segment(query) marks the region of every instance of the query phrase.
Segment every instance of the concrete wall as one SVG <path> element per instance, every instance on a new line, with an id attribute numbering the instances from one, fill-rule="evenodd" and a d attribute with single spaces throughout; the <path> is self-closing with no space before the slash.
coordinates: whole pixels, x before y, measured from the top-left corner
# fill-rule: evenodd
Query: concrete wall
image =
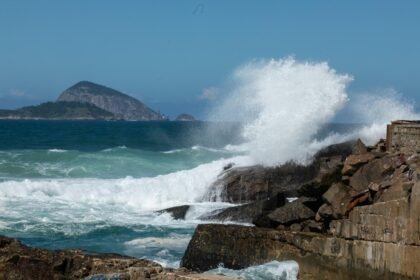
<path id="1" fill-rule="evenodd" d="M 409 148 L 415 151 L 420 151 L 420 121 L 396 121 L 387 126 L 387 149 L 390 151 L 397 151 L 403 148 Z"/>

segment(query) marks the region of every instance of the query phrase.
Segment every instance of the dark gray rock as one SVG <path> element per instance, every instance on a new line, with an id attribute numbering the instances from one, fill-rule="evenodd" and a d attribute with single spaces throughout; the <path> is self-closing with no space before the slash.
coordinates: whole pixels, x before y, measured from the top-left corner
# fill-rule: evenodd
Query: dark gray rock
<path id="1" fill-rule="evenodd" d="M 341 180 L 341 170 L 343 161 L 347 155 L 351 153 L 352 142 L 328 146 L 316 154 L 312 163 L 306 166 L 300 165 L 290 162 L 277 167 L 266 167 L 260 166 L 242 167 L 238 168 L 232 167 L 224 170 L 217 181 L 213 183 L 207 195 L 211 200 L 220 200 L 232 203 L 247 203 L 255 201 L 267 199 L 274 196 L 279 193 L 283 193 L 286 197 L 309 196 L 320 197 L 328 188 L 332 183 Z"/>
<path id="2" fill-rule="evenodd" d="M 177 206 L 161 210 L 157 211 L 158 214 L 167 213 L 171 214 L 172 217 L 177 220 L 185 219 L 185 217 L 190 207 L 189 205 L 183 205 L 181 206 Z"/>
<path id="3" fill-rule="evenodd" d="M 268 218 L 272 221 L 276 223 L 285 225 L 302 221 L 308 219 L 315 218 L 315 212 L 304 204 L 302 200 L 299 199 L 287 204 L 282 207 L 278 208 L 269 214 L 268 213 Z"/>
<path id="4" fill-rule="evenodd" d="M 233 207 L 226 208 L 221 210 L 218 210 L 202 218 L 202 219 L 224 221 L 233 221 L 238 222 L 251 223 L 261 216 L 285 204 L 285 198 L 281 193 L 271 198 L 265 200 L 259 201 Z"/>

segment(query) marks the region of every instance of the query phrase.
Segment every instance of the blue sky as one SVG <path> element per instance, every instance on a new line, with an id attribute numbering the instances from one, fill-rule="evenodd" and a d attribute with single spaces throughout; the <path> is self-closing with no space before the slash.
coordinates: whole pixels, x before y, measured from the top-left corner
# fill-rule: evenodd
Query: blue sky
<path id="1" fill-rule="evenodd" d="M 65 89 L 80 80 L 88 80 L 109 86 L 139 98 L 153 108 L 173 116 L 182 112 L 189 112 L 201 117 L 212 101 L 198 98 L 205 92 L 209 97 L 213 87 L 220 87 L 236 67 L 254 58 L 277 58 L 293 55 L 300 60 L 326 61 L 339 72 L 352 74 L 355 79 L 350 88 L 350 92 L 371 91 L 392 87 L 418 103 L 420 99 L 420 1 L 112 1 L 90 0 L 54 1 L 40 0 L 36 1 L 0 0 L 0 108 L 11 108 L 53 100 Z"/>

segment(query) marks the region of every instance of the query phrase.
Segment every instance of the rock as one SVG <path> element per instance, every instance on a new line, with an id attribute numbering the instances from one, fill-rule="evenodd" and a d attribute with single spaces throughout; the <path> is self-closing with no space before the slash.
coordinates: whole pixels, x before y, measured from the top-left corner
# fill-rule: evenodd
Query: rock
<path id="1" fill-rule="evenodd" d="M 315 232 L 320 233 L 325 231 L 324 223 L 315 221 L 313 220 L 309 220 L 302 222 L 302 223 L 301 227 L 303 227 L 303 231 L 306 232 Z"/>
<path id="2" fill-rule="evenodd" d="M 333 218 L 341 218 L 346 215 L 348 204 L 352 201 L 352 197 L 355 193 L 347 186 L 341 183 L 335 183 L 329 188 L 327 192 L 322 195 L 324 201 L 328 203 L 331 207 L 331 214 Z M 328 212 L 320 213 L 321 217 L 327 217 Z M 323 211 L 327 210 L 324 207 Z"/>
<path id="3" fill-rule="evenodd" d="M 116 118 L 120 118 L 126 120 L 167 120 L 167 118 L 159 113 L 155 112 L 140 101 L 130 96 L 110 88 L 101 85 L 86 81 L 81 81 L 66 90 L 58 97 L 57 102 L 76 102 L 92 104 L 115 115 Z"/>
<path id="4" fill-rule="evenodd" d="M 311 167 L 300 166 L 291 163 L 275 168 L 267 168 L 260 166 L 243 167 L 227 169 L 220 177 L 210 188 L 209 192 L 206 196 L 214 201 L 219 200 L 232 203 L 248 203 L 260 200 L 268 199 L 280 193 L 287 194 L 291 196 L 296 196 L 296 189 L 303 182 L 309 181 L 314 176 L 315 170 Z"/>
<path id="5" fill-rule="evenodd" d="M 293 231 L 298 232 L 302 230 L 302 226 L 299 224 L 295 223 L 290 226 L 290 230 Z"/>
<path id="6" fill-rule="evenodd" d="M 129 276 L 134 273 L 140 276 L 136 279 L 145 279 L 140 277 L 153 274 L 157 275 L 164 271 L 160 265 L 150 261 L 110 254 L 104 255 L 88 255 L 76 250 L 56 251 L 51 251 L 31 248 L 24 245 L 17 240 L 5 237 L 0 237 L 0 279 L 79 279 L 98 274 L 108 274 L 110 273 Z"/>
<path id="7" fill-rule="evenodd" d="M 395 171 L 392 175 L 390 181 L 382 182 L 380 186 L 383 190 L 383 192 L 379 194 L 376 198 L 377 202 L 381 202 L 403 198 L 407 198 L 410 196 L 412 188 L 414 184 L 413 178 L 410 178 L 409 171 L 410 170 L 407 165 L 402 164 Z"/>
<path id="8" fill-rule="evenodd" d="M 367 189 L 370 183 L 375 183 L 379 184 L 384 181 L 386 177 L 392 174 L 394 170 L 392 157 L 387 156 L 382 158 L 376 159 L 370 162 L 363 166 L 351 177 L 350 182 L 350 186 L 357 192 L 363 191 Z"/>
<path id="9" fill-rule="evenodd" d="M 185 114 L 181 114 L 176 117 L 175 121 L 196 121 L 196 119 L 191 115 L 187 114 L 183 113 Z"/>
<path id="10" fill-rule="evenodd" d="M 365 145 L 359 138 L 353 146 L 352 149 L 352 154 L 355 155 L 359 155 L 364 154 L 368 152 L 366 145 Z"/>
<path id="11" fill-rule="evenodd" d="M 368 186 L 368 189 L 374 192 L 378 192 L 380 188 L 380 184 L 371 182 Z"/>
<path id="12" fill-rule="evenodd" d="M 353 154 L 346 158 L 343 169 L 342 170 L 342 174 L 345 176 L 352 175 L 362 166 L 367 163 L 376 158 L 376 156 L 372 153 L 365 153 L 363 154 L 359 154 L 355 155 Z"/>
<path id="13" fill-rule="evenodd" d="M 247 203 L 255 201 L 267 199 L 279 193 L 289 197 L 304 196 L 313 196 L 318 197 L 322 195 L 330 185 L 333 182 L 339 181 L 341 178 L 340 174 L 344 158 L 350 154 L 353 142 L 348 142 L 342 144 L 332 145 L 323 149 L 316 154 L 312 163 L 307 166 L 300 165 L 290 162 L 278 167 L 268 168 L 257 166 L 234 168 L 229 168 L 222 173 L 217 181 L 213 183 L 206 197 L 214 201 L 219 200 L 232 203 Z"/>
<path id="14" fill-rule="evenodd" d="M 329 220 L 332 218 L 333 212 L 331 205 L 325 203 L 319 208 L 317 213 L 316 214 L 315 219 L 316 221 L 325 220 Z"/>
<path id="15" fill-rule="evenodd" d="M 203 217 L 199 217 L 202 219 L 224 221 L 233 221 L 238 222 L 251 223 L 261 216 L 268 212 L 273 210 L 284 205 L 285 201 L 284 195 L 279 194 L 271 198 L 265 200 L 259 201 L 233 207 L 226 208 L 222 210 L 218 210 Z"/>
<path id="16" fill-rule="evenodd" d="M 189 205 L 183 205 L 181 206 L 177 206 L 161 210 L 157 211 L 156 213 L 160 214 L 167 213 L 171 214 L 172 218 L 176 220 L 181 220 L 185 219 L 185 217 L 190 207 Z"/>
<path id="17" fill-rule="evenodd" d="M 298 188 L 298 192 L 299 196 L 312 197 L 319 198 L 332 184 L 341 180 L 341 171 L 343 162 L 342 160 L 342 156 L 333 156 L 329 157 L 322 157 L 318 159 L 319 170 L 315 178 L 309 182 L 303 184 Z"/>
<path id="18" fill-rule="evenodd" d="M 420 272 L 418 268 L 418 260 L 420 256 L 420 246 L 400 245 L 399 244 L 345 239 L 312 232 L 299 232 L 283 231 L 234 225 L 198 225 L 180 265 L 198 272 L 216 268 L 222 262 L 225 268 L 240 269 L 250 266 L 262 264 L 274 260 L 282 261 L 289 260 L 294 260 L 299 263 L 299 279 L 340 279 L 344 280 L 357 279 L 415 279 L 420 277 Z"/>
<path id="19" fill-rule="evenodd" d="M 304 204 L 307 203 L 313 203 L 317 201 L 315 199 L 305 198 L 300 198 L 292 202 L 286 204 L 282 207 L 278 208 L 272 212 L 267 215 L 268 219 L 277 224 L 289 225 L 290 224 L 313 218 L 315 217 L 315 212 L 309 207 Z"/>
<path id="20" fill-rule="evenodd" d="M 165 280 L 231 280 L 239 278 L 216 275 L 199 274 L 183 269 L 170 269 L 164 268 L 160 265 L 151 261 L 139 259 L 113 254 L 87 254 L 77 250 L 48 251 L 50 250 L 32 248 L 24 245 L 15 239 L 0 236 L 0 279 L 17 280 L 71 279 L 97 280 L 101 279 L 142 280 L 148 279 Z"/>

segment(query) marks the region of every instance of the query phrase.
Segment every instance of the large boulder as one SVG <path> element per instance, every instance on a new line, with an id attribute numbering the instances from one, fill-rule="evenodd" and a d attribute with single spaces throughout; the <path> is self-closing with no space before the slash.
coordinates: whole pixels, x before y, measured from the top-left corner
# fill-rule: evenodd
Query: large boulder
<path id="1" fill-rule="evenodd" d="M 386 177 L 391 175 L 394 170 L 394 162 L 391 156 L 384 156 L 384 157 L 373 160 L 368 163 L 360 168 L 350 179 L 350 185 L 355 192 L 360 192 L 368 189 L 370 183 L 374 183 L 379 184 L 386 179 Z"/>
<path id="2" fill-rule="evenodd" d="M 295 223 L 299 223 L 306 220 L 314 218 L 316 212 L 320 205 L 320 201 L 314 198 L 302 197 L 294 201 L 287 203 L 283 206 L 278 208 L 271 212 L 262 215 L 252 222 L 259 227 L 269 227 L 273 228 L 282 225 L 289 226 Z"/>
<path id="3" fill-rule="evenodd" d="M 219 200 L 232 203 L 247 203 L 255 201 L 267 199 L 274 196 L 279 193 L 282 193 L 289 197 L 302 196 L 321 196 L 332 182 L 338 181 L 341 177 L 340 173 L 344 159 L 351 153 L 352 142 L 328 146 L 317 153 L 310 164 L 306 165 L 300 165 L 293 162 L 289 162 L 280 166 L 274 167 L 255 166 L 235 168 L 236 167 L 227 168 L 212 185 L 206 196 L 212 200 Z"/>
<path id="4" fill-rule="evenodd" d="M 367 163 L 372 160 L 376 158 L 376 156 L 372 153 L 364 153 L 362 154 L 353 154 L 347 157 L 344 163 L 344 167 L 343 168 L 342 173 L 344 176 L 353 175 L 359 168 Z"/>
<path id="5" fill-rule="evenodd" d="M 331 206 L 331 216 L 336 219 L 344 217 L 347 213 L 347 208 L 352 199 L 355 194 L 355 192 L 349 187 L 340 182 L 341 183 L 336 183 L 331 186 L 326 193 L 323 194 L 323 199 L 327 204 Z M 321 216 L 325 216 L 325 212 L 327 208 L 323 208 L 320 213 Z"/>
<path id="6" fill-rule="evenodd" d="M 208 196 L 213 200 L 220 200 L 232 203 L 247 203 L 255 201 L 267 199 L 281 193 L 291 196 L 296 196 L 296 190 L 299 185 L 312 179 L 315 175 L 315 169 L 311 166 L 307 167 L 294 164 L 295 163 L 289 163 L 280 167 L 270 168 L 269 167 L 257 166 L 234 168 L 227 169 L 211 187 Z"/>
<path id="7" fill-rule="evenodd" d="M 299 199 L 287 204 L 282 207 L 278 208 L 269 214 L 267 215 L 270 220 L 278 224 L 287 225 L 305 220 L 310 219 L 315 217 L 315 212 L 309 207 L 305 203 L 311 202 L 315 202 L 315 200 L 310 198 L 299 198 Z"/>

